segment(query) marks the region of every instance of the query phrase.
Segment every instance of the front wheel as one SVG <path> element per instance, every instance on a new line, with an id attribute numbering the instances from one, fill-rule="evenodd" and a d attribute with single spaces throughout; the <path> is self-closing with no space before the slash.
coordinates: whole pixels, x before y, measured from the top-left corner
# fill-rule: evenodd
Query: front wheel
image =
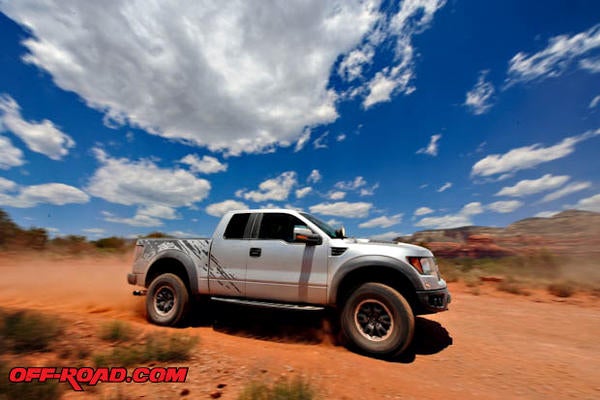
<path id="1" fill-rule="evenodd" d="M 396 290 L 386 285 L 378 283 L 365 283 L 356 289 L 347 300 L 343 307 L 341 315 L 341 327 L 345 338 L 360 350 L 370 355 L 378 357 L 391 357 L 402 353 L 411 343 L 414 333 L 414 317 L 411 307 L 403 296 Z"/>
<path id="2" fill-rule="evenodd" d="M 179 323 L 183 318 L 187 312 L 189 304 L 189 293 L 184 283 L 181 278 L 174 274 L 166 273 L 158 276 L 152 281 L 148 289 L 146 301 L 146 307 L 147 319 L 152 323 L 163 326 L 173 326 Z"/>

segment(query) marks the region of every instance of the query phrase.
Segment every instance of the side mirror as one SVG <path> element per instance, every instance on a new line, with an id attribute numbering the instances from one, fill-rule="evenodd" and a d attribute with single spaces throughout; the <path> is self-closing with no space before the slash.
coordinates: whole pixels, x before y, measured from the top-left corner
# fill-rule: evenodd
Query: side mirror
<path id="1" fill-rule="evenodd" d="M 337 238 L 343 239 L 346 238 L 346 234 L 344 226 L 341 227 L 335 231 L 336 237 Z"/>
<path id="2" fill-rule="evenodd" d="M 297 226 L 294 229 L 294 241 L 300 243 L 304 243 L 307 245 L 318 245 L 322 244 L 322 240 L 321 236 L 313 232 L 309 229 L 305 227 Z"/>

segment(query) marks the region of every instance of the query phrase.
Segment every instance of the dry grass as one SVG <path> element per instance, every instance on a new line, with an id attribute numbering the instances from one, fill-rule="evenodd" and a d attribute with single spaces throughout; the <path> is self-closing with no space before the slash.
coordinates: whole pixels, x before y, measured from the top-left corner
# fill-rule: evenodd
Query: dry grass
<path id="1" fill-rule="evenodd" d="M 315 398 L 315 391 L 309 382 L 299 377 L 291 381 L 285 379 L 281 380 L 270 386 L 263 382 L 251 382 L 246 386 L 238 398 L 240 400 L 311 400 Z"/>
<path id="2" fill-rule="evenodd" d="M 24 311 L 8 312 L 0 311 L 0 339 L 3 349 L 17 353 L 25 353 L 39 351 L 50 351 L 50 345 L 63 331 L 63 323 L 58 319 L 35 312 L 31 311 Z"/>

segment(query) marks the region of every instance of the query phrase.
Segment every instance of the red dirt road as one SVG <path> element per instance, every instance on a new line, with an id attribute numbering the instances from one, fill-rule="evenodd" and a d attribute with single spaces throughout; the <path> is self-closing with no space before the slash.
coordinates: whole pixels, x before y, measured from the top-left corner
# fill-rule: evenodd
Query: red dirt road
<path id="1" fill-rule="evenodd" d="M 299 375 L 307 377 L 319 391 L 320 398 L 343 399 L 517 399 L 600 398 L 600 305 L 597 299 L 580 295 L 562 302 L 542 292 L 525 297 L 498 292 L 492 287 L 485 287 L 477 297 L 458 285 L 450 286 L 453 298 L 450 311 L 417 319 L 416 343 L 409 354 L 393 362 L 377 360 L 353 353 L 342 347 L 331 344 L 332 338 L 322 331 L 323 314 L 285 313 L 223 306 L 213 307 L 209 323 L 193 320 L 190 327 L 180 329 L 160 328 L 148 324 L 143 317 L 143 299 L 131 296 L 132 287 L 125 283 L 125 275 L 129 268 L 130 257 L 44 261 L 34 258 L 21 258 L 0 258 L 0 307 L 9 309 L 26 308 L 56 313 L 89 331 L 112 319 L 128 321 L 139 330 L 159 330 L 197 335 L 200 339 L 196 354 L 188 364 L 191 370 L 185 384 L 105 384 L 93 393 L 65 392 L 64 398 L 105 398 L 118 390 L 132 398 L 181 398 L 182 389 L 190 390 L 186 398 L 208 398 L 220 383 L 225 384 L 221 398 L 234 399 L 247 381 L 255 379 L 273 381 L 283 376 L 292 377 Z"/>

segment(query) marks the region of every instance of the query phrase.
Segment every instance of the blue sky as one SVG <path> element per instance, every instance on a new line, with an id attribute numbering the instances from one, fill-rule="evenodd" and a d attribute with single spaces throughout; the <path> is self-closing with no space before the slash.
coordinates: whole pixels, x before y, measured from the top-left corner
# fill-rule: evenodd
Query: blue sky
<path id="1" fill-rule="evenodd" d="M 503 226 L 525 217 L 546 216 L 570 208 L 600 211 L 600 2 L 591 1 L 445 1 L 441 0 L 324 2 L 320 0 L 296 2 L 82 2 L 74 0 L 0 1 L 0 205 L 22 226 L 46 227 L 53 235 L 132 236 L 157 230 L 183 236 L 209 236 L 224 211 L 237 208 L 288 207 L 309 211 L 359 237 L 391 238 L 424 229 L 477 225 Z"/>

